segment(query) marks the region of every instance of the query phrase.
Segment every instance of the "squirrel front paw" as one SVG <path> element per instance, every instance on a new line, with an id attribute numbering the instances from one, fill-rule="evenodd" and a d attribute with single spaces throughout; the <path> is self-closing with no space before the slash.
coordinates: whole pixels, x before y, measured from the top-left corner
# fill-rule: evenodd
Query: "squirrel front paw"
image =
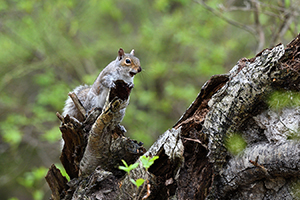
<path id="1" fill-rule="evenodd" d="M 128 82 L 128 86 L 131 90 L 134 86 L 134 85 L 131 81 L 129 84 Z"/>

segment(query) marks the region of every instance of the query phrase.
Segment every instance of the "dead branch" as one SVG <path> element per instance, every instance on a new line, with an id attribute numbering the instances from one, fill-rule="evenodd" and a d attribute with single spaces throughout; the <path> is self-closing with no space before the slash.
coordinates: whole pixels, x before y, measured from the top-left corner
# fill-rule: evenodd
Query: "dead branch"
<path id="1" fill-rule="evenodd" d="M 72 100 L 73 101 L 75 106 L 78 110 L 80 114 L 80 119 L 81 117 L 84 121 L 85 120 L 86 114 L 86 112 L 82 104 L 75 93 L 74 92 L 70 92 L 68 95 Z"/>

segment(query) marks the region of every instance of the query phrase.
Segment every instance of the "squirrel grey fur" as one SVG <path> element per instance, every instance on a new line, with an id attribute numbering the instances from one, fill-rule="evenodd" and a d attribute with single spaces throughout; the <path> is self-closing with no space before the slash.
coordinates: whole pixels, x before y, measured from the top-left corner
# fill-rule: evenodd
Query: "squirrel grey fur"
<path id="1" fill-rule="evenodd" d="M 111 88 L 115 87 L 114 81 L 118 80 L 122 80 L 130 86 L 133 86 L 133 77 L 143 69 L 140 66 L 140 62 L 138 58 L 134 56 L 134 49 L 129 54 L 125 53 L 123 49 L 120 48 L 116 59 L 110 63 L 101 71 L 99 75 L 91 86 L 86 85 L 82 85 L 77 87 L 72 91 L 75 93 L 85 109 L 87 113 L 94 108 L 99 108 L 103 109 L 107 97 Z M 79 112 L 75 105 L 70 97 L 66 101 L 65 106 L 63 110 L 63 116 L 67 115 L 74 117 L 80 121 L 83 121 Z M 125 107 L 124 112 L 125 114 Z"/>

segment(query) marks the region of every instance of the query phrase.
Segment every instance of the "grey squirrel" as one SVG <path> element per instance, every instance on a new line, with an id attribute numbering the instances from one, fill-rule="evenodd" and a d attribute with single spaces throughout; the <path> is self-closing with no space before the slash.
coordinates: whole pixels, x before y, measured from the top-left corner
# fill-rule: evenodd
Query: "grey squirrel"
<path id="1" fill-rule="evenodd" d="M 134 49 L 129 54 L 125 53 L 123 49 L 120 48 L 116 59 L 110 63 L 101 71 L 99 75 L 91 86 L 86 85 L 82 85 L 77 87 L 73 91 L 77 96 L 80 101 L 87 112 L 94 108 L 99 108 L 103 109 L 107 97 L 111 87 L 113 88 L 117 85 L 113 82 L 118 80 L 122 80 L 130 86 L 133 87 L 133 80 L 134 76 L 142 70 L 139 59 L 134 56 Z M 63 110 L 63 116 L 67 115 L 74 117 L 80 121 L 82 121 L 79 111 L 75 106 L 71 98 L 69 96 L 66 101 L 65 106 Z"/>

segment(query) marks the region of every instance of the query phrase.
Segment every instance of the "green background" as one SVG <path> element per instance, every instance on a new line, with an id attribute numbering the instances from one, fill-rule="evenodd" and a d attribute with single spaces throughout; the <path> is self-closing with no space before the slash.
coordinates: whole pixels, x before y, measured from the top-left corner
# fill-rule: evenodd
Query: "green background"
<path id="1" fill-rule="evenodd" d="M 68 92 L 82 84 L 92 84 L 99 73 L 108 63 L 116 58 L 118 49 L 122 47 L 127 53 L 135 48 L 135 55 L 140 59 L 143 72 L 135 76 L 135 86 L 131 94 L 130 104 L 127 108 L 126 115 L 122 123 L 128 131 L 127 135 L 136 140 L 144 142 L 147 148 L 164 132 L 173 126 L 196 97 L 202 86 L 212 75 L 226 73 L 243 57 L 252 58 L 259 51 L 258 47 L 268 48 L 280 42 L 285 44 L 297 35 L 297 17 L 288 25 L 288 29 L 279 37 L 274 37 L 281 29 L 287 17 L 285 10 L 299 12 L 292 9 L 300 6 L 291 5 L 290 1 L 262 1 L 258 10 L 259 24 L 255 21 L 255 10 L 228 10 L 227 7 L 243 7 L 251 1 L 228 1 L 228 5 L 219 0 L 206 1 L 214 13 L 196 1 L 186 0 L 121 0 L 53 0 L 49 1 L 37 0 L 0 0 L 0 193 L 1 199 L 49 199 L 50 192 L 44 177 L 51 164 L 55 163 L 62 169 L 58 162 L 61 148 L 59 127 L 60 123 L 55 114 L 62 111 Z M 261 38 L 259 33 L 263 33 L 265 41 Z"/>

